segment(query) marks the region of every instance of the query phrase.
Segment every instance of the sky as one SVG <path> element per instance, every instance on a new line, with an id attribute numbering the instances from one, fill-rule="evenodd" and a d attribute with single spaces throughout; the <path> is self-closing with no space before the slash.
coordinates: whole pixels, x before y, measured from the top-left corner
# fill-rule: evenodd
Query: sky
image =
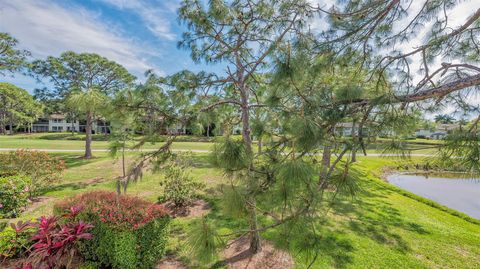
<path id="1" fill-rule="evenodd" d="M 62 52 L 70 50 L 76 52 L 94 52 L 121 64 L 140 79 L 144 77 L 144 72 L 149 69 L 153 69 L 160 75 L 171 74 L 186 68 L 197 71 L 203 68 L 194 64 L 191 60 L 188 51 L 176 48 L 184 28 L 177 20 L 176 11 L 179 5 L 179 0 L 0 0 L 0 32 L 7 32 L 19 40 L 20 48 L 30 50 L 33 58 L 43 59 L 50 55 L 59 56 Z M 1 79 L 13 83 L 30 91 L 44 86 L 31 78 L 19 74 Z"/>
<path id="2" fill-rule="evenodd" d="M 195 71 L 206 70 L 221 71 L 222 67 L 198 65 L 191 60 L 188 51 L 177 48 L 177 44 L 186 28 L 177 20 L 177 10 L 181 0 L 0 0 L 0 32 L 7 32 L 19 40 L 21 48 L 32 51 L 32 58 L 44 59 L 48 56 L 58 56 L 65 51 L 97 53 L 124 66 L 141 81 L 146 70 L 153 69 L 158 75 L 168 75 L 184 69 Z M 465 0 L 449 12 L 449 23 L 452 28 L 464 22 L 467 16 L 480 7 L 480 0 Z M 36 88 L 50 87 L 49 82 L 39 82 L 30 77 L 16 74 L 0 79 L 14 84 L 31 92 Z M 404 44 L 401 49 L 409 51 L 422 43 L 428 32 L 428 27 L 419 33 L 417 38 Z M 326 30 L 328 24 L 317 18 L 311 22 L 310 28 L 316 31 Z M 333 4 L 335 0 L 308 0 L 327 9 Z M 413 0 L 410 13 L 412 17 L 424 1 Z M 403 22 L 398 22 L 397 28 L 407 22 L 408 18 Z M 420 66 L 420 59 L 413 59 Z"/>

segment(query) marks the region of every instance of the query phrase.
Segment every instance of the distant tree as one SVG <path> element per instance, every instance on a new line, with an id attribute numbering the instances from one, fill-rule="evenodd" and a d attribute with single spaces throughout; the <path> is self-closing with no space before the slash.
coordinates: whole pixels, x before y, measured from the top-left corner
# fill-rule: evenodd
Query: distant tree
<path id="1" fill-rule="evenodd" d="M 64 52 L 58 57 L 49 57 L 45 60 L 36 60 L 31 65 L 31 73 L 48 78 L 56 88 L 51 93 L 60 99 L 65 100 L 70 99 L 70 103 L 71 107 L 75 107 L 73 100 L 80 101 L 78 108 L 85 113 L 86 125 L 85 154 L 85 158 L 91 158 L 92 127 L 96 111 L 100 104 L 96 104 L 87 108 L 88 103 L 83 102 L 89 98 L 110 97 L 120 90 L 131 85 L 135 79 L 124 67 L 99 55 L 91 53 L 86 53 Z M 75 95 L 71 99 L 70 95 Z"/>
<path id="2" fill-rule="evenodd" d="M 447 124 L 451 124 L 455 122 L 455 118 L 449 115 L 445 114 L 439 114 L 434 117 L 435 122 L 438 123 Z"/>
<path id="3" fill-rule="evenodd" d="M 0 107 L 0 133 L 6 134 L 6 127 L 8 124 L 11 135 L 14 131 L 14 126 L 20 127 L 23 126 L 29 129 L 31 122 L 32 124 L 43 111 L 43 107 L 25 90 L 8 83 L 1 82 L 0 85 Z"/>
<path id="4" fill-rule="evenodd" d="M 18 40 L 14 38 L 7 33 L 0 32 L 0 75 L 5 75 L 6 71 L 12 73 L 18 71 L 24 67 L 26 62 L 26 58 L 31 54 L 28 51 L 19 49 L 17 48 L 18 44 Z"/>

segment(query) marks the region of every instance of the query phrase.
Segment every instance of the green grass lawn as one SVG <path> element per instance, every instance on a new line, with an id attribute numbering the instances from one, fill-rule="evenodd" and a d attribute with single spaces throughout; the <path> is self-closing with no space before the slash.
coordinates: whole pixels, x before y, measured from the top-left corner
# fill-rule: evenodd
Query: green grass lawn
<path id="1" fill-rule="evenodd" d="M 83 150 L 85 146 L 85 142 L 80 140 L 66 140 L 60 139 L 56 140 L 48 139 L 40 139 L 37 133 L 34 135 L 28 135 L 0 136 L 0 148 L 14 148 L 37 149 L 69 150 Z M 173 149 L 178 150 L 210 150 L 212 143 L 208 142 L 175 142 L 172 146 Z M 109 146 L 109 141 L 92 141 L 92 150 L 107 150 Z M 143 149 L 155 149 L 161 147 L 162 141 L 154 144 L 150 143 L 146 143 L 143 147 Z"/>
<path id="2" fill-rule="evenodd" d="M 70 138 L 72 137 L 69 133 L 51 133 L 47 134 L 19 134 L 11 136 L 0 136 L 0 148 L 15 148 L 36 149 L 40 150 L 44 149 L 59 150 L 83 150 L 85 146 L 85 142 L 81 140 L 77 140 L 77 138 L 84 138 L 84 135 L 80 134 L 75 135 L 76 139 L 75 140 L 65 139 L 65 137 Z M 439 143 L 437 140 L 409 140 L 410 146 L 413 149 L 410 154 L 436 154 L 436 149 L 431 147 Z M 176 150 L 209 151 L 214 143 L 211 142 L 173 142 L 172 149 Z M 383 153 L 383 143 L 371 144 L 367 150 L 367 154 L 379 154 Z M 109 147 L 109 141 L 92 141 L 92 150 L 107 150 Z M 164 143 L 160 142 L 155 143 L 147 143 L 141 148 L 144 150 L 151 150 L 159 148 Z M 178 137 L 179 140 L 188 138 L 186 137 Z M 105 139 L 104 135 L 99 135 L 101 139 Z M 362 155 L 362 151 L 358 151 L 358 156 Z M 381 142 L 385 140 L 379 139 Z M 426 141 L 429 143 L 424 143 Z"/>
<path id="3" fill-rule="evenodd" d="M 360 157 L 356 169 L 361 175 L 358 183 L 361 191 L 354 197 L 340 197 L 333 205 L 326 218 L 318 222 L 319 243 L 316 247 L 321 253 L 311 268 L 480 268 L 480 225 L 472 223 L 423 202 L 421 198 L 398 189 L 380 179 L 382 166 L 394 166 L 400 161 L 390 158 Z M 28 219 L 51 213 L 52 206 L 56 201 L 86 191 L 100 189 L 115 190 L 114 178 L 120 174 L 119 163 L 110 158 L 107 153 L 98 152 L 95 159 L 89 160 L 79 159 L 80 153 L 56 153 L 55 155 L 64 159 L 68 167 L 62 181 L 52 186 L 43 193 L 44 201 L 29 209 L 20 219 Z M 245 227 L 247 223 L 224 214 L 221 201 L 218 196 L 220 186 L 227 182 L 221 171 L 208 164 L 206 154 L 194 154 L 193 176 L 207 185 L 202 195 L 213 207 L 208 217 L 217 225 L 221 234 L 229 234 L 239 228 Z M 197 219 L 174 219 L 168 249 L 194 268 L 200 268 L 185 250 L 185 230 Z M 162 188 L 159 183 L 160 175 L 147 172 L 143 179 L 129 186 L 128 193 L 153 201 L 162 194 Z M 273 242 L 278 248 L 282 248 L 285 236 L 280 228 L 263 232 L 263 237 Z M 294 258 L 297 268 L 305 268 L 310 260 L 297 249 L 288 249 Z M 300 240 L 294 233 L 287 236 L 290 241 Z M 266 224 L 270 221 L 264 217 L 260 221 Z M 129 153 L 128 157 L 133 158 L 136 153 Z"/>

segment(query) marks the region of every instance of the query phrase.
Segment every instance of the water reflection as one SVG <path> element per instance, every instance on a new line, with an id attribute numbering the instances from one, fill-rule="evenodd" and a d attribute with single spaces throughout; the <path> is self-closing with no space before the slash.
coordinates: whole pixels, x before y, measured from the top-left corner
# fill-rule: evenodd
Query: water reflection
<path id="1" fill-rule="evenodd" d="M 402 174 L 392 175 L 388 177 L 388 181 L 392 184 L 416 194 L 432 200 L 451 208 L 467 214 L 475 218 L 480 219 L 480 178 L 473 178 L 469 175 L 456 173 L 438 174 L 429 173 L 427 174 Z"/>

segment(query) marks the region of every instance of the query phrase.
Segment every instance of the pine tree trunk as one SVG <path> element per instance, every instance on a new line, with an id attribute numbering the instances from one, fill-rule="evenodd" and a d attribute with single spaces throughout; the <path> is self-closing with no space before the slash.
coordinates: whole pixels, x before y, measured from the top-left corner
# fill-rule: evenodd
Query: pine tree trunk
<path id="1" fill-rule="evenodd" d="M 207 138 L 211 137 L 210 136 L 210 125 L 207 125 Z"/>
<path id="2" fill-rule="evenodd" d="M 351 156 L 351 163 L 356 162 L 356 155 L 358 143 L 358 138 L 356 128 L 355 130 L 356 125 L 356 121 L 354 120 L 352 123 L 352 140 L 353 144 Z"/>
<path id="3" fill-rule="evenodd" d="M 261 154 L 262 153 L 263 141 L 261 135 L 258 139 L 258 154 Z"/>
<path id="4" fill-rule="evenodd" d="M 247 190 L 248 188 L 248 193 L 246 198 L 247 206 L 249 212 L 250 240 L 250 253 L 259 253 L 262 249 L 260 237 L 258 229 L 258 222 L 257 218 L 255 192 L 256 194 L 256 186 L 254 181 L 248 178 Z M 251 133 L 249 122 L 249 111 L 248 94 L 248 90 L 243 83 L 240 89 L 242 108 L 242 137 L 245 145 L 248 158 L 250 158 L 249 174 L 254 166 L 252 161 L 253 155 Z"/>
<path id="5" fill-rule="evenodd" d="M 14 134 L 13 127 L 13 117 L 11 114 L 10 119 L 9 125 L 10 127 L 10 135 L 13 135 Z"/>
<path id="6" fill-rule="evenodd" d="M 125 141 L 123 141 L 122 152 L 122 173 L 123 177 L 122 178 L 118 177 L 117 180 L 116 186 L 117 196 L 117 203 L 119 203 L 119 197 L 121 194 L 121 179 L 125 179 L 126 175 L 125 162 Z"/>
<path id="7" fill-rule="evenodd" d="M 331 146 L 329 145 L 325 145 L 323 151 L 322 159 L 321 163 L 322 167 L 320 174 L 320 178 L 319 183 L 320 187 L 322 188 L 327 178 L 328 172 L 330 168 L 331 162 Z"/>
<path id="8" fill-rule="evenodd" d="M 86 126 L 85 130 L 86 130 L 85 149 L 85 153 L 84 158 L 89 159 L 92 157 L 91 145 L 92 141 L 92 131 L 93 117 L 93 113 L 91 112 L 87 112 L 86 122 Z"/>

